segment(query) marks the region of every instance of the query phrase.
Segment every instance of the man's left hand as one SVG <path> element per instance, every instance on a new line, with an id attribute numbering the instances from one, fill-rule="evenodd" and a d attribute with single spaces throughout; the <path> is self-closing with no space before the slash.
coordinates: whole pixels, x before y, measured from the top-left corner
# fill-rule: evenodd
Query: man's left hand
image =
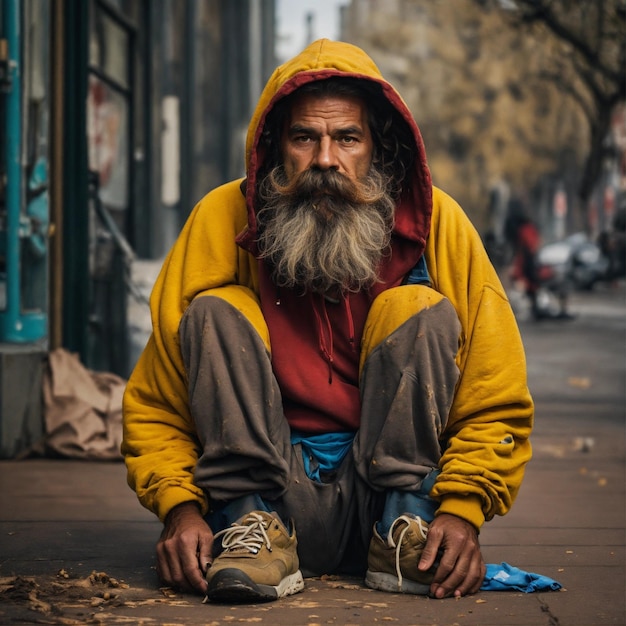
<path id="1" fill-rule="evenodd" d="M 441 514 L 434 519 L 429 528 L 426 546 L 418 566 L 420 570 L 426 571 L 435 563 L 439 550 L 442 554 L 430 589 L 431 595 L 436 598 L 443 598 L 453 595 L 457 597 L 478 592 L 485 576 L 486 568 L 481 552 L 476 529 L 468 522 L 451 514 Z"/>

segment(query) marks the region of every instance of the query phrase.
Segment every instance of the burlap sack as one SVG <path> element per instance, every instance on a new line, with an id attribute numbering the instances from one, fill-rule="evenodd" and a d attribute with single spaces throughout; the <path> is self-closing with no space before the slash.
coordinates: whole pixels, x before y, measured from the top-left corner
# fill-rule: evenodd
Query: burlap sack
<path id="1" fill-rule="evenodd" d="M 49 353 L 48 364 L 43 379 L 44 418 L 46 429 L 45 447 L 50 451 L 65 457 L 96 460 L 121 460 L 120 446 L 122 435 L 122 398 L 126 381 L 115 374 L 88 370 L 80 362 L 78 356 L 63 349 L 57 349 Z"/>

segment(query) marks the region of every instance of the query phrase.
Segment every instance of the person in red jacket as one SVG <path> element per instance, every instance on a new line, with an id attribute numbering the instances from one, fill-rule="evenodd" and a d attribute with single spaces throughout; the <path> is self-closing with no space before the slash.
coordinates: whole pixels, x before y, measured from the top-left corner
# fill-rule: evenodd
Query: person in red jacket
<path id="1" fill-rule="evenodd" d="M 213 602 L 249 602 L 273 600 L 302 590 L 303 574 L 360 573 L 372 589 L 444 597 L 476 593 L 486 572 L 477 534 L 484 521 L 508 511 L 517 494 L 530 453 L 533 406 L 527 385 L 523 346 L 509 302 L 479 236 L 457 203 L 432 184 L 419 129 L 401 98 L 363 51 L 349 44 L 319 40 L 275 71 L 262 93 L 248 131 L 246 178 L 224 184 L 199 201 L 168 256 L 151 295 L 153 333 L 129 380 L 124 397 L 124 452 L 129 482 L 143 504 L 158 515 L 165 527 L 157 546 L 157 571 L 164 584 L 205 593 Z"/>
<path id="2" fill-rule="evenodd" d="M 511 274 L 513 279 L 522 283 L 526 294 L 530 301 L 532 315 L 536 320 L 542 316 L 541 310 L 538 304 L 538 292 L 541 285 L 539 264 L 537 255 L 541 244 L 541 237 L 539 231 L 533 222 L 524 216 L 519 216 L 516 220 L 513 237 L 514 243 L 514 255 Z"/>
<path id="3" fill-rule="evenodd" d="M 518 209 L 512 212 L 507 225 L 514 248 L 514 256 L 511 268 L 511 277 L 522 284 L 530 303 L 532 316 L 536 321 L 548 318 L 563 320 L 570 320 L 575 318 L 568 311 L 569 294 L 571 289 L 569 277 L 566 271 L 557 272 L 553 267 L 541 263 L 539 252 L 542 244 L 541 235 L 533 221 Z M 559 311 L 552 311 L 548 306 L 540 304 L 540 292 L 541 288 L 555 296 L 558 300 Z"/>

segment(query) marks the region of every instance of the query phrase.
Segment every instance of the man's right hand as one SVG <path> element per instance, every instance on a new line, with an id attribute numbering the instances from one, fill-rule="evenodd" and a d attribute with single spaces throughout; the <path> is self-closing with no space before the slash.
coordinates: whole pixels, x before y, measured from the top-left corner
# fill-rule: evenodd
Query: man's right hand
<path id="1" fill-rule="evenodd" d="M 185 591 L 195 591 L 206 594 L 207 584 L 204 575 L 208 566 L 212 561 L 213 533 L 203 518 L 197 504 L 193 502 L 186 502 L 177 506 L 169 512 L 166 518 L 164 528 L 157 545 L 157 573 L 163 584 Z"/>

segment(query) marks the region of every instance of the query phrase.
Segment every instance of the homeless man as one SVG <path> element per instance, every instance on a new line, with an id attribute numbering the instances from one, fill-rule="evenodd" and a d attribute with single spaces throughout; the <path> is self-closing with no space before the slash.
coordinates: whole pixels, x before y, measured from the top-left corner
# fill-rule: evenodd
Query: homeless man
<path id="1" fill-rule="evenodd" d="M 524 352 L 516 322 L 504 291 L 474 228 L 459 206 L 431 182 L 420 132 L 404 102 L 364 52 L 351 45 L 320 39 L 274 72 L 261 96 L 249 127 L 246 145 L 246 176 L 211 191 L 195 208 L 166 259 L 151 296 L 152 335 L 131 376 L 125 393 L 123 449 L 130 483 L 142 504 L 160 517 L 165 526 L 157 545 L 157 571 L 163 583 L 205 594 L 215 602 L 255 602 L 275 599 L 302 590 L 304 576 L 331 573 L 364 574 L 366 585 L 379 590 L 446 597 L 478 592 L 485 570 L 477 534 L 485 521 L 508 512 L 518 491 L 529 456 L 533 406 L 527 387 Z"/>

